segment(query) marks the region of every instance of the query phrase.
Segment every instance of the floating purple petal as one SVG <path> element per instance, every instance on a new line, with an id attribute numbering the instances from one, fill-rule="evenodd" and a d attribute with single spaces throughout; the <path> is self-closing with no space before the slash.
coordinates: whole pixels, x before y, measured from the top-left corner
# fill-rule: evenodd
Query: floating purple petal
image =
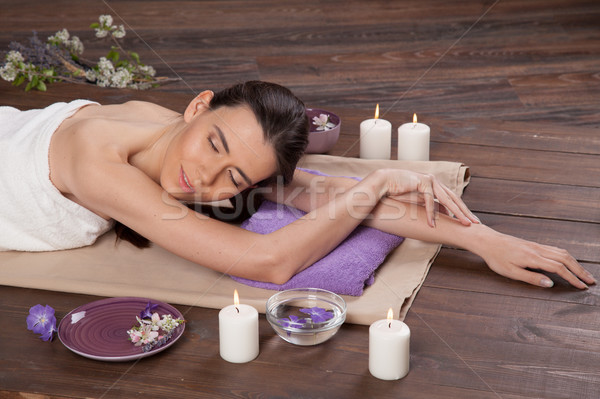
<path id="1" fill-rule="evenodd" d="M 333 312 L 327 311 L 325 309 L 318 307 L 313 307 L 311 308 L 300 309 L 301 312 L 308 314 L 311 318 L 313 323 L 319 323 L 324 322 L 334 317 Z"/>
<path id="2" fill-rule="evenodd" d="M 306 322 L 305 319 L 301 319 L 298 317 L 294 315 L 289 315 L 289 320 L 285 318 L 283 318 L 279 319 L 279 322 L 282 327 L 301 328 L 303 327 Z"/>

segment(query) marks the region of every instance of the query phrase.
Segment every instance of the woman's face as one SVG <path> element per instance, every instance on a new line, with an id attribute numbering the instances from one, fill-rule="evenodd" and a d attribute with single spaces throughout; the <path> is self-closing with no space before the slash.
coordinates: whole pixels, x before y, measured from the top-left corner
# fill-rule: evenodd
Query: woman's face
<path id="1" fill-rule="evenodd" d="M 229 107 L 221 107 L 214 111 L 200 105 L 191 117 L 186 113 L 186 127 L 173 138 L 167 150 L 161 172 L 160 183 L 165 190 L 179 200 L 206 202 L 226 199 L 255 184 L 273 175 L 276 170 L 276 159 L 274 150 L 270 143 L 264 141 L 263 131 L 252 111 L 247 106 Z"/>

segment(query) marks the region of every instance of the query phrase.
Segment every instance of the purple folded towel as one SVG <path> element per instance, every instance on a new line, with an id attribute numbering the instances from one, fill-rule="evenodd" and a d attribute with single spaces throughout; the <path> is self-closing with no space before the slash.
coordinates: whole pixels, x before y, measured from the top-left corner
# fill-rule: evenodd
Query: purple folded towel
<path id="1" fill-rule="evenodd" d="M 295 275 L 287 282 L 281 285 L 245 279 L 232 276 L 233 280 L 255 287 L 276 290 L 309 287 L 326 289 L 339 294 L 359 296 L 363 293 L 363 289 L 373 283 L 375 270 L 385 260 L 386 256 L 402 242 L 403 238 L 368 227 L 359 226 L 334 250 L 311 266 Z M 269 201 L 264 201 L 254 215 L 242 223 L 241 227 L 254 232 L 265 234 L 275 231 L 305 215 L 302 211 Z M 309 173 L 323 175 L 323 173 L 307 170 Z"/>

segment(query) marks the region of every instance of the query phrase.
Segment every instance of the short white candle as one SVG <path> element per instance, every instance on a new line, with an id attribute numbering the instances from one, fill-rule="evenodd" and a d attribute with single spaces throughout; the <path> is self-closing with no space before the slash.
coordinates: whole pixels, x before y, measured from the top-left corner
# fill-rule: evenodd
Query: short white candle
<path id="1" fill-rule="evenodd" d="M 429 161 L 430 136 L 430 127 L 417 121 L 416 113 L 413 116 L 413 123 L 406 123 L 401 125 L 398 129 L 398 160 L 404 160 Z"/>
<path id="2" fill-rule="evenodd" d="M 258 313 L 256 309 L 250 305 L 240 304 L 237 290 L 234 291 L 234 304 L 223 308 L 219 313 L 219 328 L 220 354 L 223 359 L 229 362 L 236 363 L 245 363 L 257 358 L 259 351 L 259 338 Z"/>
<path id="3" fill-rule="evenodd" d="M 377 105 L 374 119 L 368 119 L 361 122 L 360 127 L 360 158 L 367 159 L 384 159 L 386 160 L 391 158 L 391 144 L 392 126 L 390 122 L 383 119 L 379 119 L 379 105 Z"/>
<path id="4" fill-rule="evenodd" d="M 410 355 L 410 329 L 406 324 L 398 320 L 393 320 L 393 312 L 391 307 L 388 312 L 388 319 L 379 320 L 373 323 L 369 329 L 369 371 L 373 376 L 383 380 L 396 380 L 402 378 L 407 375 L 409 371 Z"/>

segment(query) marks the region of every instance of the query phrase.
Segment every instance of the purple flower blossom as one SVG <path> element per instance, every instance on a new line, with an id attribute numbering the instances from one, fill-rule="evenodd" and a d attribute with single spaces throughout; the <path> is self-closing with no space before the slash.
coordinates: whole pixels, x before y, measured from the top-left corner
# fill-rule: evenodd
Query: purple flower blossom
<path id="1" fill-rule="evenodd" d="M 140 312 L 140 319 L 152 318 L 152 311 L 158 307 L 158 304 L 153 304 L 149 301 L 144 310 Z"/>
<path id="2" fill-rule="evenodd" d="M 298 317 L 294 315 L 289 315 L 289 320 L 285 318 L 282 318 L 278 320 L 281 326 L 284 328 L 290 327 L 291 328 L 303 328 L 306 322 L 306 320 L 305 319 L 301 319 Z M 286 332 L 288 336 L 291 336 L 291 331 L 286 331 Z"/>
<path id="3" fill-rule="evenodd" d="M 37 334 L 41 334 L 40 338 L 45 341 L 51 340 L 56 329 L 56 323 L 55 310 L 51 307 L 47 305 L 45 307 L 39 304 L 30 308 L 29 314 L 27 318 L 27 328 Z"/>
<path id="4" fill-rule="evenodd" d="M 289 320 L 285 318 L 283 318 L 279 319 L 279 322 L 282 327 L 301 328 L 303 327 L 306 322 L 306 320 L 305 319 L 301 319 L 298 317 L 294 315 L 289 315 Z"/>
<path id="5" fill-rule="evenodd" d="M 311 319 L 313 323 L 319 323 L 324 322 L 334 317 L 333 312 L 327 311 L 325 309 L 318 307 L 313 307 L 311 308 L 300 309 L 300 312 L 306 313 L 306 314 L 310 315 Z"/>

